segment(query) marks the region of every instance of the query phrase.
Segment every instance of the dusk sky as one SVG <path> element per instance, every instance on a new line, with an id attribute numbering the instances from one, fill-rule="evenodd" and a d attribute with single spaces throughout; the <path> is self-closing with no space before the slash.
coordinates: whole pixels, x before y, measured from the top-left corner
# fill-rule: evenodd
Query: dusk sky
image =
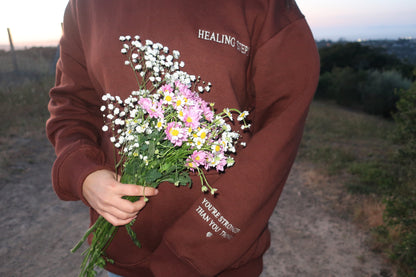
<path id="1" fill-rule="evenodd" d="M 406 37 L 416 38 L 416 0 L 298 0 L 297 3 L 306 17 L 317 40 L 324 39 L 337 40 L 341 38 L 346 40 L 390 38 L 394 39 Z M 1 0 L 0 5 L 0 45 L 8 45 L 7 27 L 11 29 L 14 42 L 16 46 L 55 45 L 58 41 L 61 34 L 61 24 L 67 0 Z"/>

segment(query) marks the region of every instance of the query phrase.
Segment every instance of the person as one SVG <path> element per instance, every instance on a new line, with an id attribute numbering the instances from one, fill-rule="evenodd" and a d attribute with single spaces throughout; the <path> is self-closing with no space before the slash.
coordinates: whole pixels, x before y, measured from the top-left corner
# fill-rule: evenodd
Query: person
<path id="1" fill-rule="evenodd" d="M 92 224 L 100 214 L 114 225 L 121 226 L 136 218 L 133 228 L 144 247 L 138 248 L 133 243 L 122 226 L 105 252 L 115 263 L 107 263 L 106 270 L 121 276 L 221 276 L 260 276 L 263 266 L 262 257 L 270 244 L 268 221 L 276 205 L 296 156 L 309 106 L 315 91 L 319 75 L 319 58 L 314 39 L 305 18 L 294 1 L 282 0 L 239 0 L 231 1 L 209 0 L 192 1 L 146 0 L 139 1 L 93 0 L 70 0 L 65 12 L 62 37 L 60 41 L 60 58 L 57 64 L 56 85 L 50 90 L 49 117 L 46 127 L 48 137 L 55 148 L 57 156 L 52 169 L 52 181 L 55 192 L 63 200 L 82 200 L 90 209 Z M 102 95 L 108 92 L 125 99 L 138 86 L 130 68 L 124 64 L 119 37 L 122 35 L 137 35 L 180 51 L 186 71 L 212 83 L 211 91 L 202 95 L 205 101 L 213 102 L 218 110 L 228 107 L 248 110 L 252 129 L 244 134 L 245 148 L 237 150 L 234 166 L 227 169 L 224 174 L 208 171 L 207 178 L 218 190 L 218 195 L 202 194 L 199 188 L 177 187 L 164 182 L 155 189 L 120 183 L 114 171 L 114 150 L 108 134 L 102 132 L 103 118 L 100 108 Z M 121 198 L 125 195 L 146 195 L 150 200 L 147 204 L 142 200 L 132 203 Z"/>

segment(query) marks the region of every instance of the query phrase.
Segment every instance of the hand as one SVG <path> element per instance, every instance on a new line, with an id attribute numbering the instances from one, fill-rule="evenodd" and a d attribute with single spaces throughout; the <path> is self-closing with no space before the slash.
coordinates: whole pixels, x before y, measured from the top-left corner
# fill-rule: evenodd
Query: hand
<path id="1" fill-rule="evenodd" d="M 115 226 L 125 225 L 135 218 L 136 218 L 138 213 L 146 204 L 144 197 L 133 203 L 128 200 L 121 198 L 124 196 L 152 196 L 157 195 L 158 189 L 130 184 L 123 184 L 117 181 L 116 174 L 108 170 L 99 170 L 88 175 L 83 184 L 82 193 L 85 198 L 91 206 L 93 208 L 109 222 Z"/>

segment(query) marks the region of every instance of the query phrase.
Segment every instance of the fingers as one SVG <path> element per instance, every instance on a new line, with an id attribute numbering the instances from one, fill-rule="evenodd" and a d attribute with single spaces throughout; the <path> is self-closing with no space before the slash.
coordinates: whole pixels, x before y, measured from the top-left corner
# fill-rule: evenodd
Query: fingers
<path id="1" fill-rule="evenodd" d="M 100 213 L 108 222 L 115 226 L 122 226 L 127 224 L 132 221 L 135 217 L 126 219 L 121 219 L 117 217 L 116 218 L 113 214 L 105 212 L 101 212 L 103 213 Z"/>
<path id="2" fill-rule="evenodd" d="M 139 186 L 138 185 L 126 184 L 119 184 L 122 185 L 118 187 L 119 189 L 118 193 L 123 196 L 154 196 L 158 194 L 158 190 L 156 188 Z"/>
<path id="3" fill-rule="evenodd" d="M 138 200 L 139 201 L 133 202 L 128 201 L 130 200 L 120 199 L 120 198 L 115 200 L 111 205 L 111 207 L 107 210 L 117 217 L 121 219 L 125 219 L 133 217 L 142 209 L 145 207 L 146 203 L 145 199 L 143 197 Z"/>
<path id="4" fill-rule="evenodd" d="M 138 212 L 145 207 L 146 203 L 145 198 L 157 195 L 159 191 L 155 188 L 139 186 L 131 184 L 123 184 L 116 180 L 119 178 L 114 173 L 107 170 L 100 170 L 90 174 L 84 181 L 82 191 L 85 198 L 92 207 L 109 222 L 116 226 L 127 224 L 136 217 Z M 123 198 L 123 196 L 142 196 L 137 202 L 131 202 Z"/>
<path id="5" fill-rule="evenodd" d="M 121 180 L 121 176 L 116 174 L 115 179 L 119 185 L 123 185 L 125 191 L 124 195 L 129 196 L 153 196 L 157 194 L 158 192 L 159 191 L 155 188 L 154 188 L 147 186 L 142 186 L 130 184 L 124 184 L 120 182 Z"/>
<path id="6" fill-rule="evenodd" d="M 158 194 L 158 190 L 154 188 L 135 185 L 118 183 L 115 187 L 115 193 L 119 196 L 113 200 L 113 202 L 107 204 L 106 211 L 101 213 L 107 220 L 115 226 L 119 226 L 124 225 L 128 223 L 135 218 L 136 218 L 139 211 L 143 209 L 146 205 L 146 201 L 144 196 L 149 197 L 154 196 Z M 122 198 L 124 196 L 141 196 L 138 201 L 132 202 Z M 106 213 L 107 217 L 103 215 Z"/>
<path id="7" fill-rule="evenodd" d="M 116 200 L 112 204 L 105 207 L 105 210 L 97 211 L 112 224 L 115 226 L 125 225 L 135 218 L 136 218 L 139 211 L 145 207 L 146 202 L 142 196 L 138 201 L 134 202 L 130 202 L 129 200 L 122 199 L 120 198 Z"/>

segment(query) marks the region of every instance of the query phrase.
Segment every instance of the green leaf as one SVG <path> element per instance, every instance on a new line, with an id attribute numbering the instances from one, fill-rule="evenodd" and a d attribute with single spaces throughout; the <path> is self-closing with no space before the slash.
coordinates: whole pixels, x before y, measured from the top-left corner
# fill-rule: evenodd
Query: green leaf
<path id="1" fill-rule="evenodd" d="M 148 147 L 148 159 L 150 160 L 154 157 L 155 151 L 155 145 L 154 141 L 150 141 Z"/>
<path id="2" fill-rule="evenodd" d="M 150 184 L 154 184 L 156 180 L 160 178 L 163 175 L 156 169 L 150 169 L 145 176 L 143 176 L 146 183 Z"/>
<path id="3" fill-rule="evenodd" d="M 175 168 L 175 166 L 170 163 L 164 163 L 166 164 L 162 164 L 160 167 L 160 172 L 167 173 L 167 172 L 171 172 L 173 170 L 170 168 Z"/>
<path id="4" fill-rule="evenodd" d="M 189 174 L 185 173 L 181 173 L 183 174 L 178 174 L 166 176 L 166 178 L 162 180 L 168 182 L 175 184 L 177 186 L 182 185 L 180 186 L 184 186 L 188 185 L 191 186 L 192 182 L 191 178 L 190 178 Z"/>
<path id="5" fill-rule="evenodd" d="M 191 178 L 190 178 L 189 174 L 181 174 L 179 177 L 178 181 L 180 185 L 184 186 L 188 185 L 191 186 L 192 182 Z"/>
<path id="6" fill-rule="evenodd" d="M 127 232 L 130 237 L 135 245 L 140 248 L 142 247 L 140 242 L 137 238 L 136 234 L 132 229 L 132 225 L 134 224 L 135 220 L 132 220 L 131 222 L 126 225 L 125 226 Z"/>

